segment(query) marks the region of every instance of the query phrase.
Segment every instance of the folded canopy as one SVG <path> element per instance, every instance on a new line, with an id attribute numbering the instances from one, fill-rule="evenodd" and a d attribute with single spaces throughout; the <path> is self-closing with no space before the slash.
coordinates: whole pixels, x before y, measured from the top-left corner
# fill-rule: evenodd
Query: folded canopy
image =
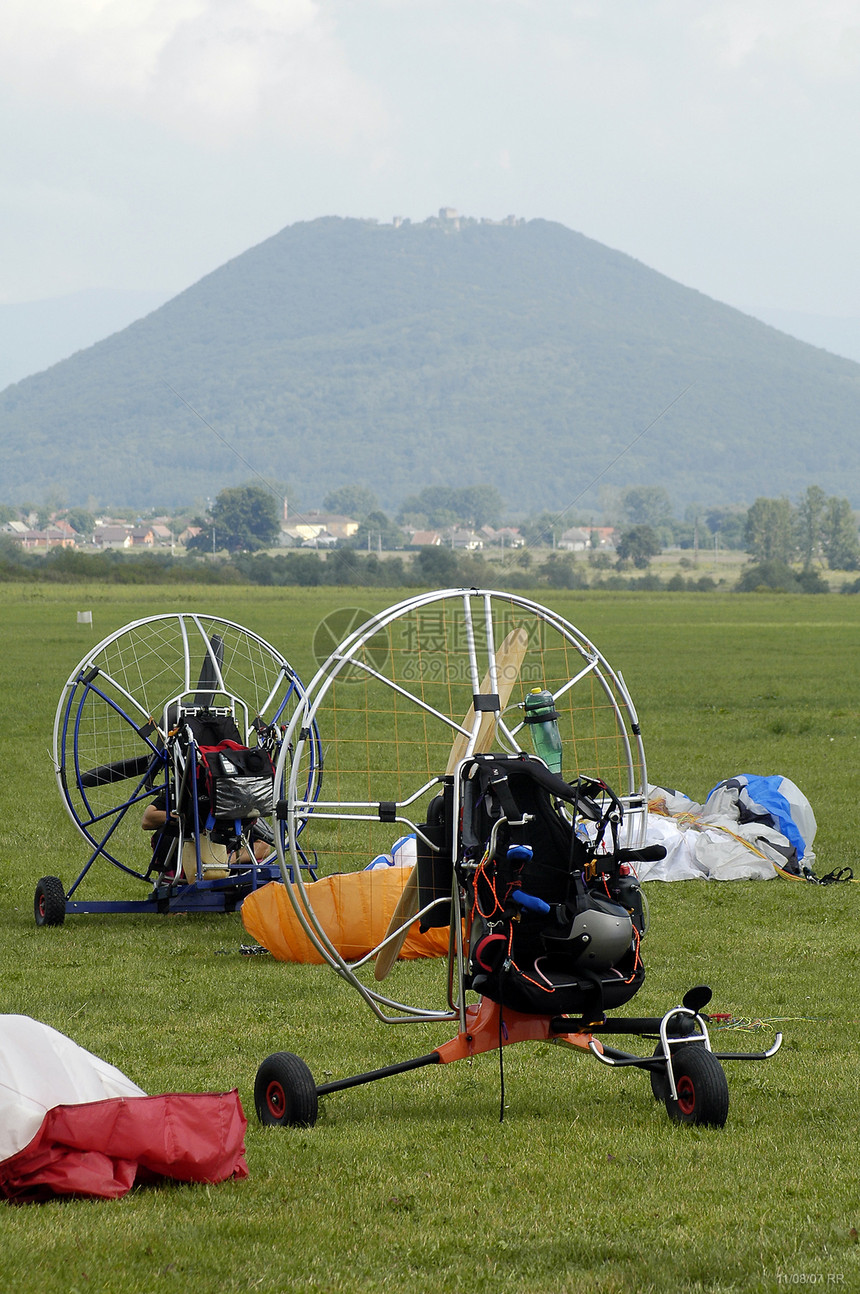
<path id="1" fill-rule="evenodd" d="M 113 1199 L 126 1193 L 134 1184 L 164 1176 L 182 1181 L 213 1182 L 248 1176 L 244 1156 L 245 1120 L 237 1092 L 149 1096 L 118 1070 L 45 1024 L 20 1015 L 0 1015 L 0 1194 L 18 1201 L 45 1199 L 55 1195 L 80 1195 Z"/>
<path id="2" fill-rule="evenodd" d="M 411 868 L 395 866 L 325 877 L 309 885 L 314 914 L 329 940 L 348 962 L 365 956 L 383 940 L 398 900 L 410 874 Z M 248 894 L 241 907 L 242 920 L 249 933 L 280 961 L 321 963 L 325 960 L 305 932 L 294 910 L 285 886 L 279 882 L 274 882 Z M 411 928 L 399 955 L 405 959 L 447 955 L 449 941 L 447 926 L 420 933 L 416 922 Z"/>

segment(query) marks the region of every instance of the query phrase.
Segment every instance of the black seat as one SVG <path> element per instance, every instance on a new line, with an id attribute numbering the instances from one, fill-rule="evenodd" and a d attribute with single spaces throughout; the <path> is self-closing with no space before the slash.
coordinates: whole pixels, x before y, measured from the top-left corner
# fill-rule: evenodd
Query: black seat
<path id="1" fill-rule="evenodd" d="M 263 746 L 247 747 L 243 741 L 231 712 L 197 708 L 190 711 L 180 711 L 177 738 L 187 760 L 193 745 L 197 766 L 183 779 L 185 790 L 181 796 L 180 813 L 192 812 L 196 792 L 198 830 L 205 827 L 216 839 L 228 839 L 261 816 L 272 812 L 274 777 L 274 765 L 268 752 Z"/>
<path id="2" fill-rule="evenodd" d="M 591 1020 L 631 999 L 645 980 L 639 946 L 644 924 L 641 896 L 635 875 L 622 859 L 631 855 L 617 847 L 623 809 L 617 797 L 602 783 L 581 779 L 569 784 L 536 759 L 525 756 L 480 756 L 462 769 L 460 845 L 457 874 L 467 894 L 467 924 L 470 930 L 467 987 L 516 1010 L 531 1013 L 584 1016 Z"/>

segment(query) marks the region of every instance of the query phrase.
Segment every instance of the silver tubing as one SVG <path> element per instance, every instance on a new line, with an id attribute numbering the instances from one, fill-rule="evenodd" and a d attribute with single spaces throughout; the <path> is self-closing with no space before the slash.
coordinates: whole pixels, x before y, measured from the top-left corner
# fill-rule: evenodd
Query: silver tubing
<path id="1" fill-rule="evenodd" d="M 660 1040 L 666 1062 L 670 1093 L 673 1100 L 677 1100 L 677 1090 L 674 1073 L 672 1051 L 668 1034 L 669 1022 L 680 1016 L 694 1021 L 700 1027 L 701 1033 L 681 1038 L 674 1038 L 670 1041 L 676 1046 L 701 1043 L 708 1052 L 712 1050 L 705 1020 L 696 1012 L 683 1006 L 678 1006 L 667 1012 L 660 1022 Z"/>
<path id="2" fill-rule="evenodd" d="M 396 620 L 448 599 L 458 602 L 462 609 L 468 672 L 473 694 L 479 691 L 481 675 L 475 624 L 476 604 L 481 607 L 485 626 L 489 676 L 496 693 L 499 687 L 495 669 L 496 607 L 518 609 L 561 636 L 586 663 L 574 678 L 557 690 L 560 696 L 592 672 L 615 718 L 620 754 L 626 762 L 626 786 L 618 788 L 620 798 L 631 806 L 627 843 L 635 847 L 645 839 L 645 816 L 640 806 L 647 803 L 647 778 L 643 746 L 631 700 L 623 681 L 587 638 L 555 612 L 515 593 L 462 588 L 438 590 L 410 597 L 374 615 L 347 635 L 319 668 L 307 686 L 302 703 L 294 711 L 277 760 L 276 783 L 287 785 L 286 833 L 292 867 L 287 868 L 280 833 L 275 833 L 283 878 L 293 910 L 304 931 L 324 960 L 354 987 L 379 1018 L 388 1020 L 387 1009 L 402 1012 L 398 1019 L 450 1019 L 450 1013 L 420 1010 L 386 997 L 362 983 L 328 939 L 313 911 L 312 896 L 303 876 L 297 841 L 298 827 L 312 817 L 313 806 L 297 792 L 310 731 L 318 719 L 325 697 L 346 668 L 355 666 L 445 725 L 453 733 L 468 736 L 467 752 L 473 750 L 482 715 L 476 712 L 471 731 L 454 717 L 442 713 L 368 663 L 355 658 L 374 636 L 388 630 Z M 320 816 L 355 817 L 341 801 L 328 801 L 317 805 Z M 516 736 L 521 726 L 508 726 L 500 715 L 498 729 L 514 753 L 518 748 Z M 455 939 L 459 979 L 462 984 L 462 939 Z M 455 774 L 455 816 L 459 809 L 459 780 Z M 409 802 L 422 796 L 429 782 L 419 792 L 409 795 Z M 288 771 L 286 761 L 290 745 L 294 754 Z M 362 965 L 379 951 L 377 947 L 362 961 Z M 463 1016 L 462 1002 L 453 1018 Z"/>
<path id="3" fill-rule="evenodd" d="M 99 703 L 102 688 L 109 698 L 104 704 L 117 710 L 117 722 L 128 719 L 130 737 L 136 723 L 151 720 L 162 741 L 166 739 L 163 719 L 172 699 L 157 694 L 156 673 L 141 674 L 140 687 L 136 690 L 134 673 L 128 669 L 128 662 L 160 661 L 176 702 L 197 692 L 191 673 L 192 642 L 198 633 L 215 674 L 219 692 L 234 705 L 238 725 L 244 720 L 246 740 L 250 737 L 248 703 L 227 686 L 229 670 L 219 667 L 211 646 L 210 633 L 226 630 L 254 649 L 243 660 L 252 667 L 246 680 L 252 688 L 261 683 L 269 690 L 264 701 L 252 696 L 255 711 L 263 713 L 283 686 L 296 689 L 297 703 L 304 689 L 283 655 L 260 635 L 227 618 L 190 611 L 176 611 L 137 619 L 112 632 L 88 650 L 66 681 L 54 716 L 52 756 L 56 781 L 66 810 L 77 830 L 91 843 L 95 843 L 79 819 L 74 803 L 81 789 L 77 784 L 79 770 L 73 762 L 73 746 L 83 707 Z M 83 681 L 94 667 L 99 672 L 90 685 Z M 100 761 L 95 753 L 91 763 L 110 762 L 110 757 Z M 127 649 L 132 655 L 123 663 Z M 269 685 L 269 668 L 274 678 Z M 251 659 L 258 652 L 258 662 Z"/>

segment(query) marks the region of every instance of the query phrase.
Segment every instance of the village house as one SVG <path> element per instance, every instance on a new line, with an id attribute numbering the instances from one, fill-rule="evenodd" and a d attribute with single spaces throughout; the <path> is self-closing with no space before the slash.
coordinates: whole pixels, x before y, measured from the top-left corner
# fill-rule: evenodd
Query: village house
<path id="1" fill-rule="evenodd" d="M 330 548 L 337 544 L 339 537 L 324 529 L 320 529 L 313 537 L 302 540 L 302 547 L 319 548 Z"/>
<path id="2" fill-rule="evenodd" d="M 415 530 L 411 535 L 408 546 L 413 548 L 426 547 L 434 547 L 441 546 L 442 542 L 442 537 L 440 532 L 433 530 Z"/>
<path id="3" fill-rule="evenodd" d="M 480 533 L 488 543 L 498 545 L 504 548 L 519 548 L 525 546 L 525 541 L 519 529 L 514 527 L 502 527 L 497 529 L 488 525 L 481 527 Z"/>
<path id="4" fill-rule="evenodd" d="M 93 542 L 94 546 L 104 549 L 132 548 L 132 540 L 129 527 L 121 523 L 111 523 L 96 526 L 93 533 Z"/>
<path id="5" fill-rule="evenodd" d="M 484 543 L 480 536 L 472 531 L 465 529 L 455 529 L 450 532 L 451 548 L 469 551 L 478 551 L 483 549 Z"/>
<path id="6" fill-rule="evenodd" d="M 37 550 L 41 548 L 46 549 L 58 547 L 66 548 L 75 547 L 76 541 L 76 534 L 69 525 L 56 525 L 52 524 L 43 529 L 26 529 L 21 533 L 12 532 L 25 549 Z"/>
<path id="7" fill-rule="evenodd" d="M 614 527 L 571 527 L 562 534 L 558 541 L 557 548 L 568 551 L 585 551 L 614 550 L 614 537 L 616 532 Z"/>
<path id="8" fill-rule="evenodd" d="M 591 546 L 592 550 L 607 550 L 614 551 L 617 532 L 615 527 L 592 527 L 589 532 L 591 537 Z"/>
<path id="9" fill-rule="evenodd" d="M 284 543 L 283 536 L 287 536 L 286 543 L 312 543 L 317 540 L 321 545 L 330 545 L 338 540 L 350 538 L 359 529 L 359 522 L 350 517 L 334 514 L 312 511 L 302 514 L 297 514 L 281 523 L 282 543 Z"/>
<path id="10" fill-rule="evenodd" d="M 151 528 L 146 526 L 132 527 L 129 531 L 132 547 L 152 547 L 155 541 L 153 532 Z"/>
<path id="11" fill-rule="evenodd" d="M 590 547 L 590 531 L 579 527 L 572 527 L 565 531 L 558 540 L 557 548 L 568 551 L 583 551 Z"/>

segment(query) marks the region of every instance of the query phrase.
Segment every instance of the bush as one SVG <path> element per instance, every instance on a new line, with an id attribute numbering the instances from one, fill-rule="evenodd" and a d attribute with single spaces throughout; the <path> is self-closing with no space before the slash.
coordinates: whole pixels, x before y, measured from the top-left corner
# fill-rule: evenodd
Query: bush
<path id="1" fill-rule="evenodd" d="M 801 592 L 800 582 L 796 574 L 787 563 L 779 559 L 772 559 L 746 568 L 736 586 L 736 592 L 770 591 L 775 592 Z"/>
<path id="2" fill-rule="evenodd" d="M 437 585 L 441 587 L 452 586 L 457 583 L 458 561 L 456 554 L 450 549 L 441 547 L 427 546 L 419 549 L 415 562 L 415 571 L 421 580 L 431 586 Z"/>
<path id="3" fill-rule="evenodd" d="M 801 572 L 797 577 L 798 582 L 803 592 L 808 593 L 829 593 L 830 587 L 826 580 L 823 579 L 819 572 L 813 569 L 809 569 Z"/>

